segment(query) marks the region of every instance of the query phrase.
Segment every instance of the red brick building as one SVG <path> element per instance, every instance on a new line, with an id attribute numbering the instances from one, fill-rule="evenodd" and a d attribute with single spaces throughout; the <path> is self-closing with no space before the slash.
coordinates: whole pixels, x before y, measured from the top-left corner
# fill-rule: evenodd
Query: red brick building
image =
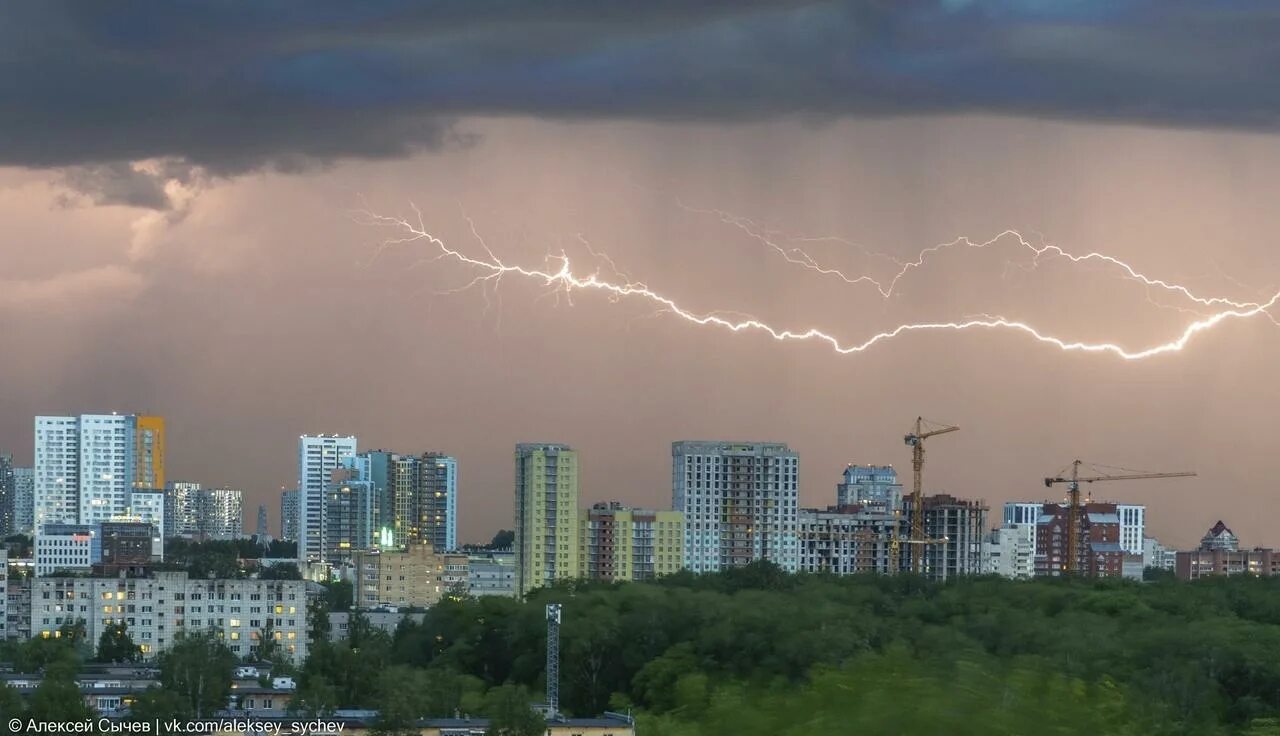
<path id="1" fill-rule="evenodd" d="M 1116 504 L 1108 503 L 1088 503 L 1075 511 L 1079 516 L 1076 570 L 1082 575 L 1093 577 L 1118 577 L 1122 576 L 1125 554 L 1120 544 L 1121 523 Z M 1065 504 L 1045 504 L 1037 522 L 1036 539 L 1036 576 L 1055 576 L 1063 574 L 1067 566 L 1068 548 L 1068 525 L 1070 509 Z"/>

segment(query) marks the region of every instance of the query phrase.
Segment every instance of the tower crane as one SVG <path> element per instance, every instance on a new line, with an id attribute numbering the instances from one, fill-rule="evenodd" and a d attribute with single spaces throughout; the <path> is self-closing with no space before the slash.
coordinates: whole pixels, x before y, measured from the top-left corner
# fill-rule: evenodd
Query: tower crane
<path id="1" fill-rule="evenodd" d="M 912 509 L 911 530 L 907 543 L 911 545 L 911 555 L 912 571 L 917 574 L 921 572 L 924 545 L 946 540 L 930 540 L 925 538 L 923 521 L 922 472 L 924 461 L 924 440 L 934 436 L 960 430 L 958 426 L 942 425 L 932 423 L 917 417 L 913 432 L 904 436 L 904 443 L 913 448 L 914 485 L 911 497 Z M 926 424 L 933 425 L 926 428 Z"/>
<path id="2" fill-rule="evenodd" d="M 1122 468 L 1113 468 L 1088 464 L 1077 459 L 1069 466 L 1070 470 L 1069 476 L 1065 468 L 1054 477 L 1048 477 L 1044 479 L 1045 486 L 1051 488 L 1056 484 L 1068 483 L 1069 493 L 1069 505 L 1067 517 L 1067 538 L 1068 548 L 1063 570 L 1068 573 L 1078 572 L 1078 565 L 1080 525 L 1080 483 L 1091 483 L 1103 481 L 1150 479 L 1197 476 L 1195 472 L 1170 472 L 1166 473 L 1129 471 Z M 1081 465 L 1085 465 L 1097 475 L 1080 476 Z M 1120 474 L 1111 474 L 1100 471 L 1099 467 L 1108 469 L 1126 471 Z"/>

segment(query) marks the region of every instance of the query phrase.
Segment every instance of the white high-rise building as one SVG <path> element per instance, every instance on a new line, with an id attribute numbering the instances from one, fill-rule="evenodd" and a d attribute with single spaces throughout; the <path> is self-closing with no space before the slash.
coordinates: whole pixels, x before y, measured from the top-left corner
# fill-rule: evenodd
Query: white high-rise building
<path id="1" fill-rule="evenodd" d="M 1031 541 L 1033 550 L 1036 548 L 1036 529 L 1041 515 L 1042 515 L 1045 502 L 1008 502 L 1004 503 L 1003 522 L 1004 526 L 1015 525 L 1030 525 L 1032 537 Z"/>
<path id="2" fill-rule="evenodd" d="M 1126 554 L 1137 555 L 1144 555 L 1145 523 L 1145 505 L 1116 504 L 1117 512 L 1120 519 L 1120 545 Z"/>
<path id="3" fill-rule="evenodd" d="M 784 444 L 683 441 L 673 443 L 673 509 L 685 513 L 685 565 L 694 572 L 713 572 L 726 568 L 745 565 L 755 560 L 770 560 L 788 572 L 795 572 L 800 564 L 797 526 L 798 500 L 798 455 Z"/>
<path id="4" fill-rule="evenodd" d="M 203 489 L 198 492 L 198 532 L 208 538 L 227 540 L 240 538 L 243 533 L 243 509 L 242 492 L 238 490 L 224 489 Z"/>
<path id="5" fill-rule="evenodd" d="M 1033 577 L 1035 570 L 1035 547 L 1034 542 L 1035 524 L 1006 524 L 991 531 L 982 549 L 982 573 L 998 575 L 1003 577 L 1020 579 Z"/>
<path id="6" fill-rule="evenodd" d="M 163 561 L 164 540 L 168 532 L 166 531 L 165 494 L 163 490 L 135 488 L 130 491 L 130 506 L 127 514 L 122 520 L 141 522 L 151 524 L 156 532 L 152 540 L 152 555 Z"/>
<path id="7" fill-rule="evenodd" d="M 86 415 L 77 416 L 40 416 L 35 418 L 34 511 L 36 527 L 48 523 L 100 523 L 126 514 L 135 470 L 135 446 L 137 419 L 135 415 Z"/>
<path id="8" fill-rule="evenodd" d="M 165 521 L 166 533 L 172 536 L 195 536 L 199 530 L 199 502 L 198 495 L 201 488 L 200 483 L 177 481 L 170 481 L 165 488 Z"/>
<path id="9" fill-rule="evenodd" d="M 298 476 L 299 529 L 298 556 L 301 561 L 319 561 L 322 556 L 324 527 L 324 492 L 333 472 L 344 465 L 344 461 L 357 453 L 357 439 L 353 436 L 323 435 L 314 436 L 304 435 L 299 438 Z"/>

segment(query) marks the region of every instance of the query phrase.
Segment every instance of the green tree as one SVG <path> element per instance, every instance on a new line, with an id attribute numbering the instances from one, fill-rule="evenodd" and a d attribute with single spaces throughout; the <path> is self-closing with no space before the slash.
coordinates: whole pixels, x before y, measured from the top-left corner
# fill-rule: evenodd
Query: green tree
<path id="1" fill-rule="evenodd" d="M 507 549 L 513 547 L 515 536 L 514 531 L 505 529 L 500 529 L 494 536 L 488 546 L 491 549 Z"/>
<path id="2" fill-rule="evenodd" d="M 236 663 L 235 655 L 218 639 L 210 632 L 180 635 L 171 648 L 160 656 L 162 686 L 178 694 L 194 718 L 203 718 L 225 706 L 230 692 L 233 670 Z"/>
<path id="3" fill-rule="evenodd" d="M 490 691 L 486 699 L 486 714 L 489 719 L 488 736 L 543 736 L 546 732 L 546 722 L 542 715 L 533 709 L 528 691 L 522 687 L 511 685 L 504 685 Z"/>
<path id="4" fill-rule="evenodd" d="M 302 716 L 308 718 L 316 718 L 331 715 L 338 706 L 338 697 L 337 692 L 332 683 L 322 675 L 313 675 L 304 679 L 296 693 L 289 703 L 288 710 L 290 714 Z"/>
<path id="5" fill-rule="evenodd" d="M 136 662 L 142 658 L 141 648 L 134 643 L 127 631 L 127 624 L 121 623 L 108 625 L 103 632 L 99 639 L 96 661 L 110 663 Z"/>
<path id="6" fill-rule="evenodd" d="M 281 643 L 275 637 L 274 619 L 268 616 L 257 633 L 257 643 L 251 647 L 250 657 L 251 661 L 264 662 L 274 662 L 282 653 Z"/>
<path id="7" fill-rule="evenodd" d="M 92 717 L 95 713 L 86 704 L 75 679 L 80 661 L 74 657 L 64 656 L 48 664 L 40 684 L 31 695 L 26 712 L 27 717 L 39 721 L 67 722 L 84 720 Z"/>
<path id="8" fill-rule="evenodd" d="M 7 721 L 8 719 L 21 716 L 25 710 L 23 700 L 20 694 L 7 684 L 0 684 L 0 721 Z"/>
<path id="9" fill-rule="evenodd" d="M 129 709 L 130 720 L 136 723 L 153 723 L 158 720 L 163 721 L 174 719 L 189 719 L 192 715 L 189 702 L 178 693 L 161 687 L 151 687 L 139 694 Z"/>

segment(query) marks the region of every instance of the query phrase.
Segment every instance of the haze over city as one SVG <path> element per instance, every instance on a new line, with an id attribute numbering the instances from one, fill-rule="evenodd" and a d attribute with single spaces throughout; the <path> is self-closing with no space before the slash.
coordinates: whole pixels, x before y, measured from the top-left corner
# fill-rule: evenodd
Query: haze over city
<path id="1" fill-rule="evenodd" d="M 356 434 L 362 449 L 441 450 L 459 458 L 460 537 L 481 542 L 511 522 L 512 448 L 519 441 L 567 442 L 581 452 L 581 496 L 662 507 L 671 500 L 671 441 L 704 438 L 786 442 L 801 455 L 801 504 L 826 506 L 846 462 L 909 465 L 902 437 L 917 414 L 963 427 L 930 449 L 926 489 L 999 502 L 1050 497 L 1040 481 L 1076 458 L 1137 469 L 1198 471 L 1196 480 L 1111 487 L 1094 495 L 1147 505 L 1150 533 L 1182 549 L 1221 516 L 1250 544 L 1280 544 L 1271 526 L 1280 329 L 1267 315 L 1223 321 L 1174 352 L 1129 362 L 1108 354 L 1065 352 L 1010 330 L 931 331 L 902 335 L 858 354 L 689 323 L 644 302 L 510 278 L 450 294 L 481 274 L 418 243 L 381 248 L 396 231 L 374 226 L 365 212 L 404 217 L 478 259 L 486 246 L 505 263 L 556 270 L 563 250 L 581 274 L 621 272 L 699 313 L 747 314 L 789 330 L 821 329 L 853 344 L 901 324 L 1001 315 L 1069 340 L 1116 343 L 1134 351 L 1175 339 L 1190 321 L 1219 310 L 1131 280 L 1112 264 L 1034 255 L 1010 236 L 981 249 L 947 248 L 902 279 L 892 296 L 799 266 L 711 209 L 746 218 L 831 267 L 885 281 L 924 249 L 964 237 L 983 243 L 1008 229 L 1074 253 L 1100 252 L 1201 295 L 1264 303 L 1280 286 L 1273 245 L 1280 145 L 1275 135 L 1273 16 L 1258 12 L 1257 35 L 1192 32 L 1192 2 L 1167 2 L 1141 16 L 1097 6 L 1042 12 L 952 2 L 903 7 L 732 3 L 694 11 L 669 3 L 640 21 L 628 11 L 567 3 L 496 21 L 460 9 L 446 21 L 407 8 L 369 16 L 350 6 L 324 6 L 349 22 L 341 35 L 279 7 L 192 19 L 198 5 L 132 23 L 128 13 L 54 4 L 0 10 L 0 67 L 24 114 L 0 115 L 1 329 L 0 447 L 30 462 L 33 415 L 113 411 L 163 414 L 168 424 L 169 477 L 245 489 L 245 507 L 278 510 L 278 490 L 295 484 L 299 434 Z M 842 67 L 838 31 L 862 38 L 858 83 L 796 70 Z M 676 62 L 708 69 L 705 85 L 654 84 Z M 501 61 L 478 53 L 494 43 L 511 47 Z M 907 63 L 935 44 L 932 64 Z"/>

